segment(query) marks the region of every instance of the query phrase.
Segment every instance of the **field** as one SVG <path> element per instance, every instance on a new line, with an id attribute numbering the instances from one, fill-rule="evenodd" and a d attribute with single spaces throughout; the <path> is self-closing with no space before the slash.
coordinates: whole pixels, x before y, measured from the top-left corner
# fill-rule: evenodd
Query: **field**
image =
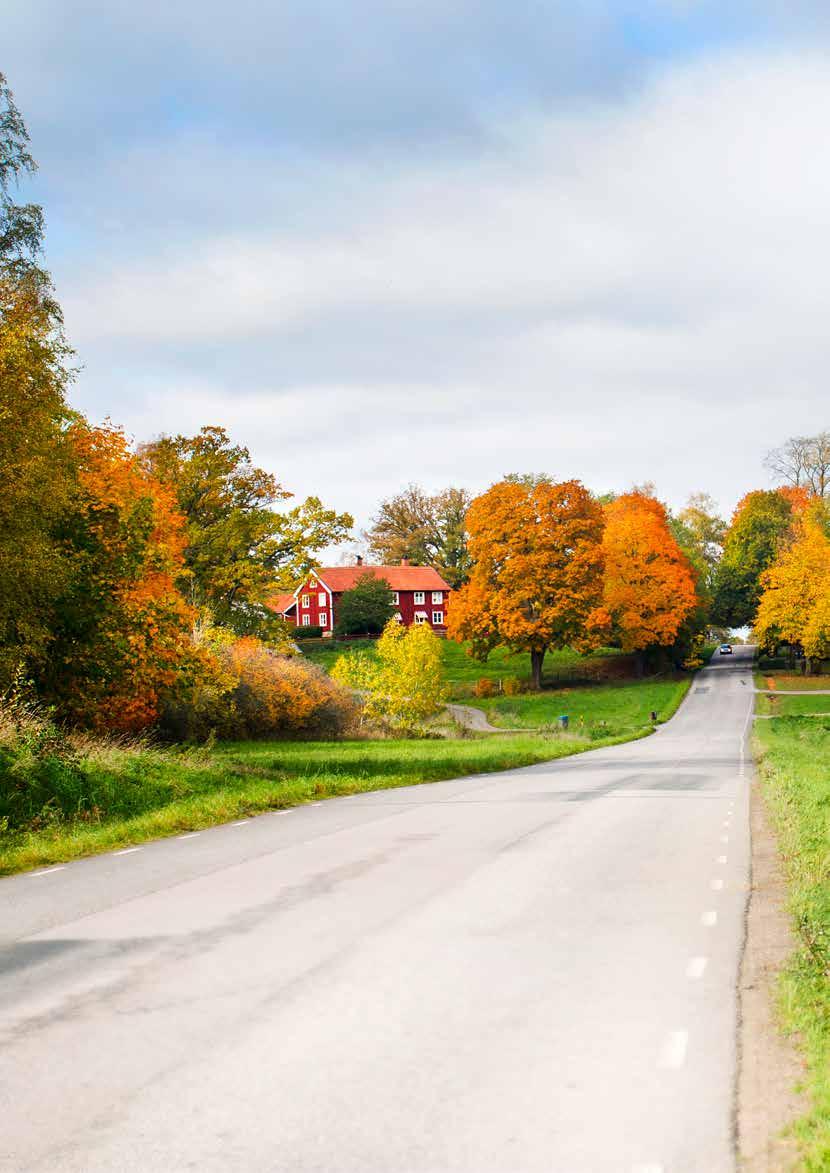
<path id="1" fill-rule="evenodd" d="M 85 810 L 72 820 L 51 820 L 38 830 L 0 835 L 0 875 L 51 864 L 241 817 L 323 798 L 507 769 L 566 756 L 615 740 L 599 742 L 576 736 L 522 734 L 515 736 L 434 740 L 318 742 L 252 742 L 223 744 L 211 749 L 167 749 L 137 746 L 126 748 L 100 746 L 81 759 L 87 775 Z"/>
<path id="2" fill-rule="evenodd" d="M 803 1168 L 813 1173 L 830 1169 L 830 718 L 793 718 L 756 722 L 755 737 L 763 789 L 773 816 L 789 884 L 791 910 L 802 944 L 782 976 L 780 990 L 781 1011 L 786 1028 L 798 1037 L 807 1061 L 808 1073 L 804 1083 L 812 1104 L 807 1115 L 794 1126 L 803 1151 Z"/>
<path id="3" fill-rule="evenodd" d="M 799 691 L 830 690 L 830 676 L 809 676 L 777 673 L 763 673 L 755 672 L 755 683 L 757 688 L 773 691 L 778 690 L 794 690 Z"/>
<path id="4" fill-rule="evenodd" d="M 678 679 L 647 680 L 617 685 L 598 685 L 551 690 L 542 693 L 474 700 L 469 703 L 484 711 L 493 725 L 508 728 L 540 729 L 554 725 L 561 715 L 568 715 L 570 731 L 592 737 L 629 735 L 652 725 L 651 711 L 657 712 L 657 722 L 667 720 L 676 710 L 688 690 L 690 677 Z"/>
<path id="5" fill-rule="evenodd" d="M 775 692 L 759 694 L 756 699 L 756 712 L 763 715 L 788 717 L 793 716 L 806 716 L 812 714 L 830 715 L 830 695 L 817 694 L 800 696 L 777 695 Z"/>

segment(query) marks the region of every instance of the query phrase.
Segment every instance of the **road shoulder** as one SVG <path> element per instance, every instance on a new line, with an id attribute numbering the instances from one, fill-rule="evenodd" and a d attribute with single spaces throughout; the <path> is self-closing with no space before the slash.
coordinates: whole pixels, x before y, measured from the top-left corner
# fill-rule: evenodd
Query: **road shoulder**
<path id="1" fill-rule="evenodd" d="M 738 1150 L 741 1169 L 753 1173 L 779 1173 L 796 1165 L 798 1148 L 791 1137 L 781 1135 L 785 1127 L 805 1111 L 803 1100 L 794 1090 L 805 1071 L 794 1041 L 785 1037 L 778 1023 L 775 1004 L 777 975 L 797 947 L 787 909 L 787 893 L 777 844 L 757 779 L 752 782 L 750 808 L 752 856 L 746 938 L 739 979 L 740 1024 L 737 1111 Z"/>

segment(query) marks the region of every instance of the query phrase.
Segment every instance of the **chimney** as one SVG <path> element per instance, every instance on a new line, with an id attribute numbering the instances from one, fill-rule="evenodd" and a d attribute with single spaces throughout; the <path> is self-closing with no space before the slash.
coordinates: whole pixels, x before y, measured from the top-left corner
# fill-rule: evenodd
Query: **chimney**
<path id="1" fill-rule="evenodd" d="M 410 564 L 408 558 L 404 557 L 402 557 L 400 561 L 400 565 L 403 567 L 408 567 Z"/>
<path id="2" fill-rule="evenodd" d="M 355 564 L 359 567 L 363 565 L 363 557 L 358 554 L 355 559 Z"/>

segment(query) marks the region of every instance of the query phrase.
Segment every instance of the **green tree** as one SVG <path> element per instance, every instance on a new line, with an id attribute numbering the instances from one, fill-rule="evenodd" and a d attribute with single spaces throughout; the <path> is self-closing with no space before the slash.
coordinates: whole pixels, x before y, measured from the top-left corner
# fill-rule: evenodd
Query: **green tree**
<path id="1" fill-rule="evenodd" d="M 186 571 L 188 592 L 194 605 L 209 607 L 216 622 L 244 634 L 268 636 L 268 626 L 273 620 L 265 604 L 275 590 L 291 586 L 313 567 L 317 552 L 346 538 L 353 523 L 352 516 L 325 508 L 318 497 L 310 497 L 300 505 L 280 511 L 274 508 L 292 496 L 271 474 L 253 465 L 247 448 L 233 444 L 222 427 L 203 427 L 195 437 L 165 436 L 139 449 L 143 463 L 159 480 L 172 486 L 187 523 Z"/>
<path id="2" fill-rule="evenodd" d="M 358 577 L 354 586 L 342 594 L 338 607 L 338 617 L 335 630 L 337 634 L 348 635 L 364 634 L 373 635 L 380 634 L 393 616 L 395 611 L 390 584 L 386 579 L 368 571 Z"/>
<path id="3" fill-rule="evenodd" d="M 738 505 L 724 539 L 723 554 L 713 578 L 712 619 L 714 623 L 729 627 L 739 627 L 753 623 L 762 591 L 761 576 L 774 562 L 790 530 L 793 519 L 793 497 L 785 491 L 756 490 L 746 495 Z"/>
<path id="4" fill-rule="evenodd" d="M 28 135 L 5 79 L 0 73 L 0 689 L 6 689 L 18 671 L 35 672 L 49 645 L 56 601 L 66 585 L 70 569 L 66 550 L 57 533 L 73 492 L 75 474 L 72 452 L 65 435 L 70 412 L 65 399 L 71 352 L 64 338 L 60 310 L 47 272 L 41 266 L 44 215 L 37 205 L 16 203 L 12 195 L 20 180 L 35 171 Z"/>
<path id="5" fill-rule="evenodd" d="M 410 484 L 404 491 L 382 502 L 370 528 L 365 535 L 370 553 L 382 563 L 395 564 L 405 558 L 415 565 L 432 565 L 455 589 L 465 581 L 469 571 L 470 561 L 467 551 L 465 521 L 471 498 L 466 489 L 449 487 L 435 494 L 429 494 L 418 485 Z"/>

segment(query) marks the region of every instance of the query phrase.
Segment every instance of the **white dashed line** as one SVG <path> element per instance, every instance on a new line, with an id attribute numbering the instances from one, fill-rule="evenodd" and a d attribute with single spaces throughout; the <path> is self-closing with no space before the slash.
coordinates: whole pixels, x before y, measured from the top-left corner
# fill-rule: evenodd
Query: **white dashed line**
<path id="1" fill-rule="evenodd" d="M 724 885 L 723 879 L 719 878 L 713 878 L 710 882 L 710 886 L 713 891 L 719 891 L 723 889 Z"/>
<path id="2" fill-rule="evenodd" d="M 247 826 L 249 823 L 251 821 L 246 819 L 238 821 L 232 823 L 231 826 L 239 827 L 240 826 Z"/>
<path id="3" fill-rule="evenodd" d="M 662 1164 L 652 1163 L 650 1164 L 639 1164 L 632 1166 L 631 1173 L 664 1173 L 664 1167 Z"/>
<path id="4" fill-rule="evenodd" d="M 717 911 L 713 910 L 706 910 L 701 917 L 701 922 L 704 927 L 714 927 L 717 923 Z"/>
<path id="5" fill-rule="evenodd" d="M 190 833 L 186 833 L 175 837 L 179 840 L 183 840 L 192 838 L 197 836 L 201 833 L 197 832 Z"/>
<path id="6" fill-rule="evenodd" d="M 717 863 L 723 865 L 727 864 L 727 857 L 725 854 L 717 857 Z"/>
<path id="7" fill-rule="evenodd" d="M 60 865 L 58 866 L 52 867 L 29 873 L 30 877 L 38 877 L 53 874 L 60 871 L 65 870 L 65 865 Z"/>
<path id="8" fill-rule="evenodd" d="M 658 1061 L 658 1066 L 662 1069 L 679 1069 L 685 1063 L 688 1041 L 688 1032 L 684 1030 L 671 1032 L 664 1043 Z"/>
<path id="9" fill-rule="evenodd" d="M 729 840 L 729 836 L 727 835 L 722 835 L 720 838 L 721 843 L 726 844 L 728 844 Z"/>
<path id="10" fill-rule="evenodd" d="M 112 853 L 116 856 L 121 856 L 137 852 L 141 850 L 141 849 L 137 847 L 125 849 Z"/>
<path id="11" fill-rule="evenodd" d="M 702 977 L 707 965 L 707 958 L 703 957 L 694 957 L 689 960 L 686 971 L 686 976 L 691 979 L 698 979 Z"/>

